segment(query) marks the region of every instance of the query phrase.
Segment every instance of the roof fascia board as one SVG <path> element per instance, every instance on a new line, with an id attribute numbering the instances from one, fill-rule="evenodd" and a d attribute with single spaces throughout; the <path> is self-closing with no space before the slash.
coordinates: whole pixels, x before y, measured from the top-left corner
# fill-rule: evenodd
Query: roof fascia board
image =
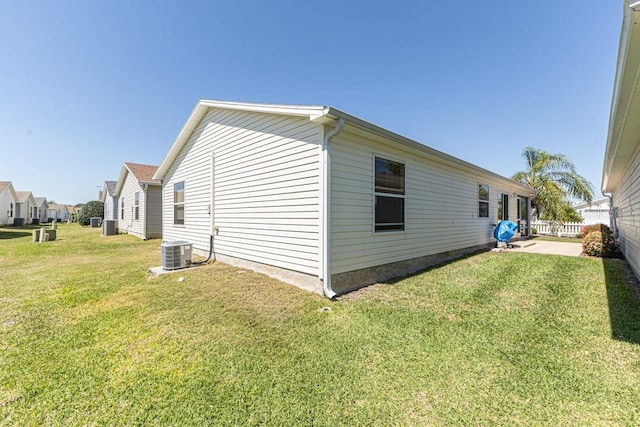
<path id="1" fill-rule="evenodd" d="M 508 181 L 509 184 L 520 189 L 528 194 L 533 194 L 534 190 L 524 185 L 503 176 L 430 147 L 364 120 L 339 110 L 332 107 L 328 107 L 324 116 L 313 121 L 324 124 L 328 124 L 341 118 L 345 121 L 348 127 L 352 127 L 363 130 L 368 133 L 381 137 L 383 142 L 387 142 L 391 141 L 397 143 L 414 150 L 436 161 L 455 167 L 456 169 L 467 170 L 471 169 L 479 173 L 484 174 L 503 181 Z"/>
<path id="2" fill-rule="evenodd" d="M 617 160 L 620 142 L 627 120 L 634 90 L 638 85 L 639 70 L 637 61 L 631 61 L 629 55 L 639 48 L 640 36 L 635 29 L 634 21 L 640 14 L 640 1 L 629 5 L 625 0 L 624 5 L 622 26 L 610 113 L 608 132 L 604 157 L 601 188 L 603 192 L 610 192 L 616 187 L 620 177 L 620 173 L 613 173 L 613 168 Z M 628 96 L 622 96 L 625 92 Z"/>
<path id="3" fill-rule="evenodd" d="M 121 169 L 114 193 L 114 197 L 119 197 L 126 178 L 126 175 L 130 172 L 125 163 L 121 168 Z"/>

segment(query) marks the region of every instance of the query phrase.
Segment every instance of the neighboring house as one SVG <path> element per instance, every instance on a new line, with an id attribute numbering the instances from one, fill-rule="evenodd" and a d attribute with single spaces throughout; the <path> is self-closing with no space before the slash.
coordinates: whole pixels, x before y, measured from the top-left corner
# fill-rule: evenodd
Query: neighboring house
<path id="1" fill-rule="evenodd" d="M 17 199 L 14 221 L 14 224 L 18 225 L 22 225 L 31 224 L 33 216 L 34 208 L 36 204 L 35 199 L 30 191 L 16 191 Z"/>
<path id="2" fill-rule="evenodd" d="M 211 238 L 217 260 L 257 270 L 329 297 L 369 284 L 406 274 L 461 255 L 494 246 L 493 229 L 500 218 L 519 222 L 523 234 L 528 234 L 530 188 L 469 163 L 433 149 L 331 107 L 239 103 L 203 100 L 198 103 L 154 176 L 163 180 L 163 237 L 164 241 L 183 240 L 193 243 L 194 252 L 205 255 L 209 252 Z"/>
<path id="3" fill-rule="evenodd" d="M 118 198 L 115 194 L 115 189 L 118 181 L 105 181 L 102 189 L 100 192 L 100 200 L 104 205 L 104 219 L 109 220 L 118 220 L 118 214 L 117 210 L 118 204 Z"/>
<path id="4" fill-rule="evenodd" d="M 39 223 L 44 223 L 48 221 L 48 217 L 47 213 L 48 205 L 47 199 L 44 197 L 35 197 L 35 205 L 33 208 L 33 216 L 32 214 L 33 219 L 37 219 Z"/>
<path id="5" fill-rule="evenodd" d="M 133 234 L 143 239 L 158 238 L 162 237 L 162 186 L 160 180 L 152 178 L 158 167 L 149 165 L 125 162 L 122 167 L 114 192 L 117 199 L 118 226 L 119 232 Z"/>
<path id="6" fill-rule="evenodd" d="M 609 225 L 610 223 L 609 210 L 610 212 L 609 197 L 605 197 L 593 201 L 590 203 L 578 203 L 574 205 L 574 207 L 578 213 L 582 216 L 584 224 L 597 224 L 599 223 Z"/>
<path id="7" fill-rule="evenodd" d="M 48 219 L 51 223 L 55 219 L 57 222 L 66 221 L 68 220 L 68 215 L 67 206 L 63 204 L 50 203 L 48 204 L 47 215 Z"/>
<path id="8" fill-rule="evenodd" d="M 15 189 L 10 181 L 0 181 L 0 225 L 12 225 L 14 218 L 17 201 L 17 195 Z"/>
<path id="9" fill-rule="evenodd" d="M 67 219 L 67 221 L 74 222 L 76 222 L 81 213 L 82 207 L 77 208 L 72 205 L 66 205 Z"/>
<path id="10" fill-rule="evenodd" d="M 613 92 L 608 133 L 603 168 L 602 192 L 611 196 L 611 224 L 618 239 L 622 251 L 637 276 L 640 277 L 640 222 L 638 218 L 640 210 L 640 35 L 640 6 L 637 1 L 631 5 L 625 0 L 622 27 Z"/>

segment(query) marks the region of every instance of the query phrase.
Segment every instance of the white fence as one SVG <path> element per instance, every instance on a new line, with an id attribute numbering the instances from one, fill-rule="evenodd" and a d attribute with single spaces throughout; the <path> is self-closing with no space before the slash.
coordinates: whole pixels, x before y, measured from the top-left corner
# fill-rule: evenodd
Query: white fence
<path id="1" fill-rule="evenodd" d="M 534 229 L 535 228 L 538 235 L 545 235 L 564 236 L 573 237 L 580 234 L 583 226 L 587 224 L 583 223 L 552 223 L 545 221 L 531 221 L 531 228 Z"/>

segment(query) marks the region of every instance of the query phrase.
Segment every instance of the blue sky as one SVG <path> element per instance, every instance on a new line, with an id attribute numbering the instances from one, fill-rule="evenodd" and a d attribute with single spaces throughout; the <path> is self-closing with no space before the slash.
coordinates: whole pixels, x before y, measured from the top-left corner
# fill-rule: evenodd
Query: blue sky
<path id="1" fill-rule="evenodd" d="M 520 154 L 527 145 L 570 156 L 577 168 L 599 190 L 622 15 L 622 1 L 593 0 L 573 2 L 555 0 L 467 2 L 435 1 L 354 2 L 248 1 L 80 1 L 48 2 L 0 0 L 0 180 L 11 180 L 17 190 L 27 190 L 62 203 L 84 202 L 97 198 L 97 185 L 116 179 L 124 161 L 159 165 L 198 99 L 295 104 L 330 105 L 415 140 L 508 177 L 525 166 Z"/>

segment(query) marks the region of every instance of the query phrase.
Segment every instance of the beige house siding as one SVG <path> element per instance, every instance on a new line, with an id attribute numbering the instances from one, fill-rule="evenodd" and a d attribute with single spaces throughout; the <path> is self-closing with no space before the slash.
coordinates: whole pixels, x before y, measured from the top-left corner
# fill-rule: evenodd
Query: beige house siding
<path id="1" fill-rule="evenodd" d="M 621 249 L 637 276 L 640 277 L 640 218 L 637 213 L 640 209 L 640 151 L 637 151 L 634 156 L 629 166 L 623 174 L 619 184 L 613 196 L 613 204 L 614 220 L 617 226 L 619 237 L 619 241 Z"/>
<path id="2" fill-rule="evenodd" d="M 495 243 L 492 233 L 497 221 L 497 198 L 499 192 L 509 194 L 509 219 L 515 222 L 517 217 L 517 199 L 511 196 L 521 187 L 512 185 L 492 174 L 480 174 L 447 165 L 418 151 L 398 145 L 394 147 L 348 133 L 342 133 L 331 142 L 332 171 L 331 179 L 331 271 L 335 274 L 467 248 Z M 405 231 L 374 232 L 374 160 L 376 156 L 405 164 Z M 478 184 L 487 184 L 490 190 L 488 218 L 478 218 Z"/>
<path id="3" fill-rule="evenodd" d="M 147 200 L 144 208 L 146 216 L 146 238 L 162 238 L 162 187 L 159 185 L 150 185 L 147 187 L 146 196 Z"/>
<path id="4" fill-rule="evenodd" d="M 202 254 L 208 253 L 212 223 L 218 228 L 215 237 L 215 253 L 318 276 L 320 267 L 320 194 L 321 126 L 304 119 L 289 116 L 212 108 L 203 118 L 163 178 L 163 240 L 186 240 L 192 242 L 196 251 Z M 174 225 L 173 189 L 175 183 L 184 181 L 184 225 Z"/>

